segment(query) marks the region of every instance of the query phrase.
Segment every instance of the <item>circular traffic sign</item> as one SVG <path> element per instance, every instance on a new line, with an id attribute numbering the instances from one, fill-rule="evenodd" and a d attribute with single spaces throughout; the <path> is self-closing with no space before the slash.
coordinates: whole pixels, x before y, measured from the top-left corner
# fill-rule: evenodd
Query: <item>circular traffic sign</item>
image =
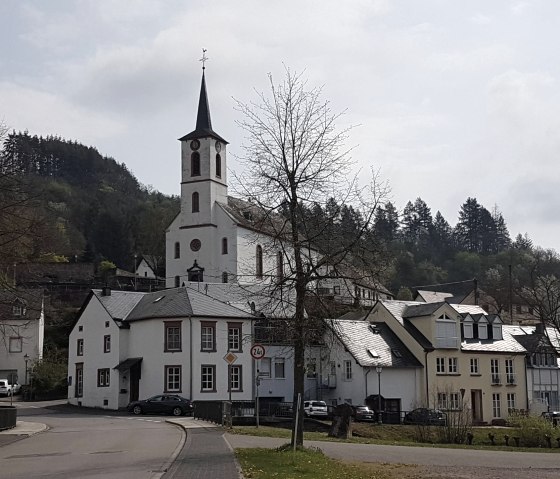
<path id="1" fill-rule="evenodd" d="M 265 349 L 263 345 L 260 344 L 256 344 L 251 347 L 250 353 L 251 351 L 251 356 L 255 359 L 262 359 L 265 355 Z"/>

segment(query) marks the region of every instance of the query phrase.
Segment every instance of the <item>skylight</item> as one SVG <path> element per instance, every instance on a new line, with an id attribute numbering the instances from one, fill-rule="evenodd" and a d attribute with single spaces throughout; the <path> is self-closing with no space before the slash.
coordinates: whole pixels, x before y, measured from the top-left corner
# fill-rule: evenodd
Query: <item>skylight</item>
<path id="1" fill-rule="evenodd" d="M 370 356 L 374 358 L 378 358 L 379 356 L 379 355 L 376 350 L 369 348 L 368 347 L 367 351 Z"/>
<path id="2" fill-rule="evenodd" d="M 159 297 L 152 302 L 155 303 L 156 303 L 162 300 L 165 296 L 161 296 Z"/>

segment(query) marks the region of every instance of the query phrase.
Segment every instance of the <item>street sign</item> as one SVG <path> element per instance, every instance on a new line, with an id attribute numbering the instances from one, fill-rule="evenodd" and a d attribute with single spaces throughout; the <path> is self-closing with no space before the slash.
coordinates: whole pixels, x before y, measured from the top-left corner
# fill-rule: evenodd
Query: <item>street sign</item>
<path id="1" fill-rule="evenodd" d="M 228 352 L 224 357 L 223 359 L 230 365 L 232 365 L 237 360 L 237 356 L 232 352 Z"/>
<path id="2" fill-rule="evenodd" d="M 265 349 L 263 345 L 259 344 L 256 344 L 251 347 L 250 353 L 251 351 L 251 355 L 255 360 L 262 359 L 265 355 Z"/>

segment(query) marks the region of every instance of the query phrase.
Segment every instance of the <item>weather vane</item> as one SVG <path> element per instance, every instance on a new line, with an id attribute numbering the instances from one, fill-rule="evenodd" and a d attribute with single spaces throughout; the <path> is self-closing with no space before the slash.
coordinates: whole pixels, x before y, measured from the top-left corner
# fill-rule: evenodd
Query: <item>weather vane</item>
<path id="1" fill-rule="evenodd" d="M 202 48 L 203 53 L 202 58 L 198 61 L 201 61 L 203 65 L 203 71 L 205 68 L 205 62 L 209 60 L 209 59 L 206 55 L 207 49 Z"/>

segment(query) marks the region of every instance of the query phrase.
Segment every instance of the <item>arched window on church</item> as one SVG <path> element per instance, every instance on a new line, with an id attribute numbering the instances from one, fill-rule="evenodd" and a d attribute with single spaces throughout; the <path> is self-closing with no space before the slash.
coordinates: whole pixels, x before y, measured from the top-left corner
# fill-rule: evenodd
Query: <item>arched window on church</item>
<path id="1" fill-rule="evenodd" d="M 197 192 L 193 192 L 192 195 L 192 212 L 194 213 L 198 213 L 199 211 L 199 193 Z"/>
<path id="2" fill-rule="evenodd" d="M 220 154 L 216 154 L 215 164 L 216 176 L 216 177 L 221 178 L 221 158 Z"/>
<path id="3" fill-rule="evenodd" d="M 191 154 L 191 176 L 200 176 L 200 154 L 196 151 Z"/>
<path id="4" fill-rule="evenodd" d="M 278 251 L 277 254 L 277 279 L 280 283 L 283 279 L 284 274 L 283 255 L 282 251 Z"/>
<path id="5" fill-rule="evenodd" d="M 222 283 L 228 283 L 228 274 L 227 272 L 223 272 L 222 275 Z"/>
<path id="6" fill-rule="evenodd" d="M 174 257 L 175 259 L 180 258 L 180 243 L 178 242 L 175 243 Z"/>
<path id="7" fill-rule="evenodd" d="M 263 275 L 263 256 L 262 247 L 261 245 L 257 245 L 256 250 L 256 275 L 257 279 L 262 279 Z"/>
<path id="8" fill-rule="evenodd" d="M 228 254 L 228 242 L 227 238 L 222 238 L 222 254 Z"/>

